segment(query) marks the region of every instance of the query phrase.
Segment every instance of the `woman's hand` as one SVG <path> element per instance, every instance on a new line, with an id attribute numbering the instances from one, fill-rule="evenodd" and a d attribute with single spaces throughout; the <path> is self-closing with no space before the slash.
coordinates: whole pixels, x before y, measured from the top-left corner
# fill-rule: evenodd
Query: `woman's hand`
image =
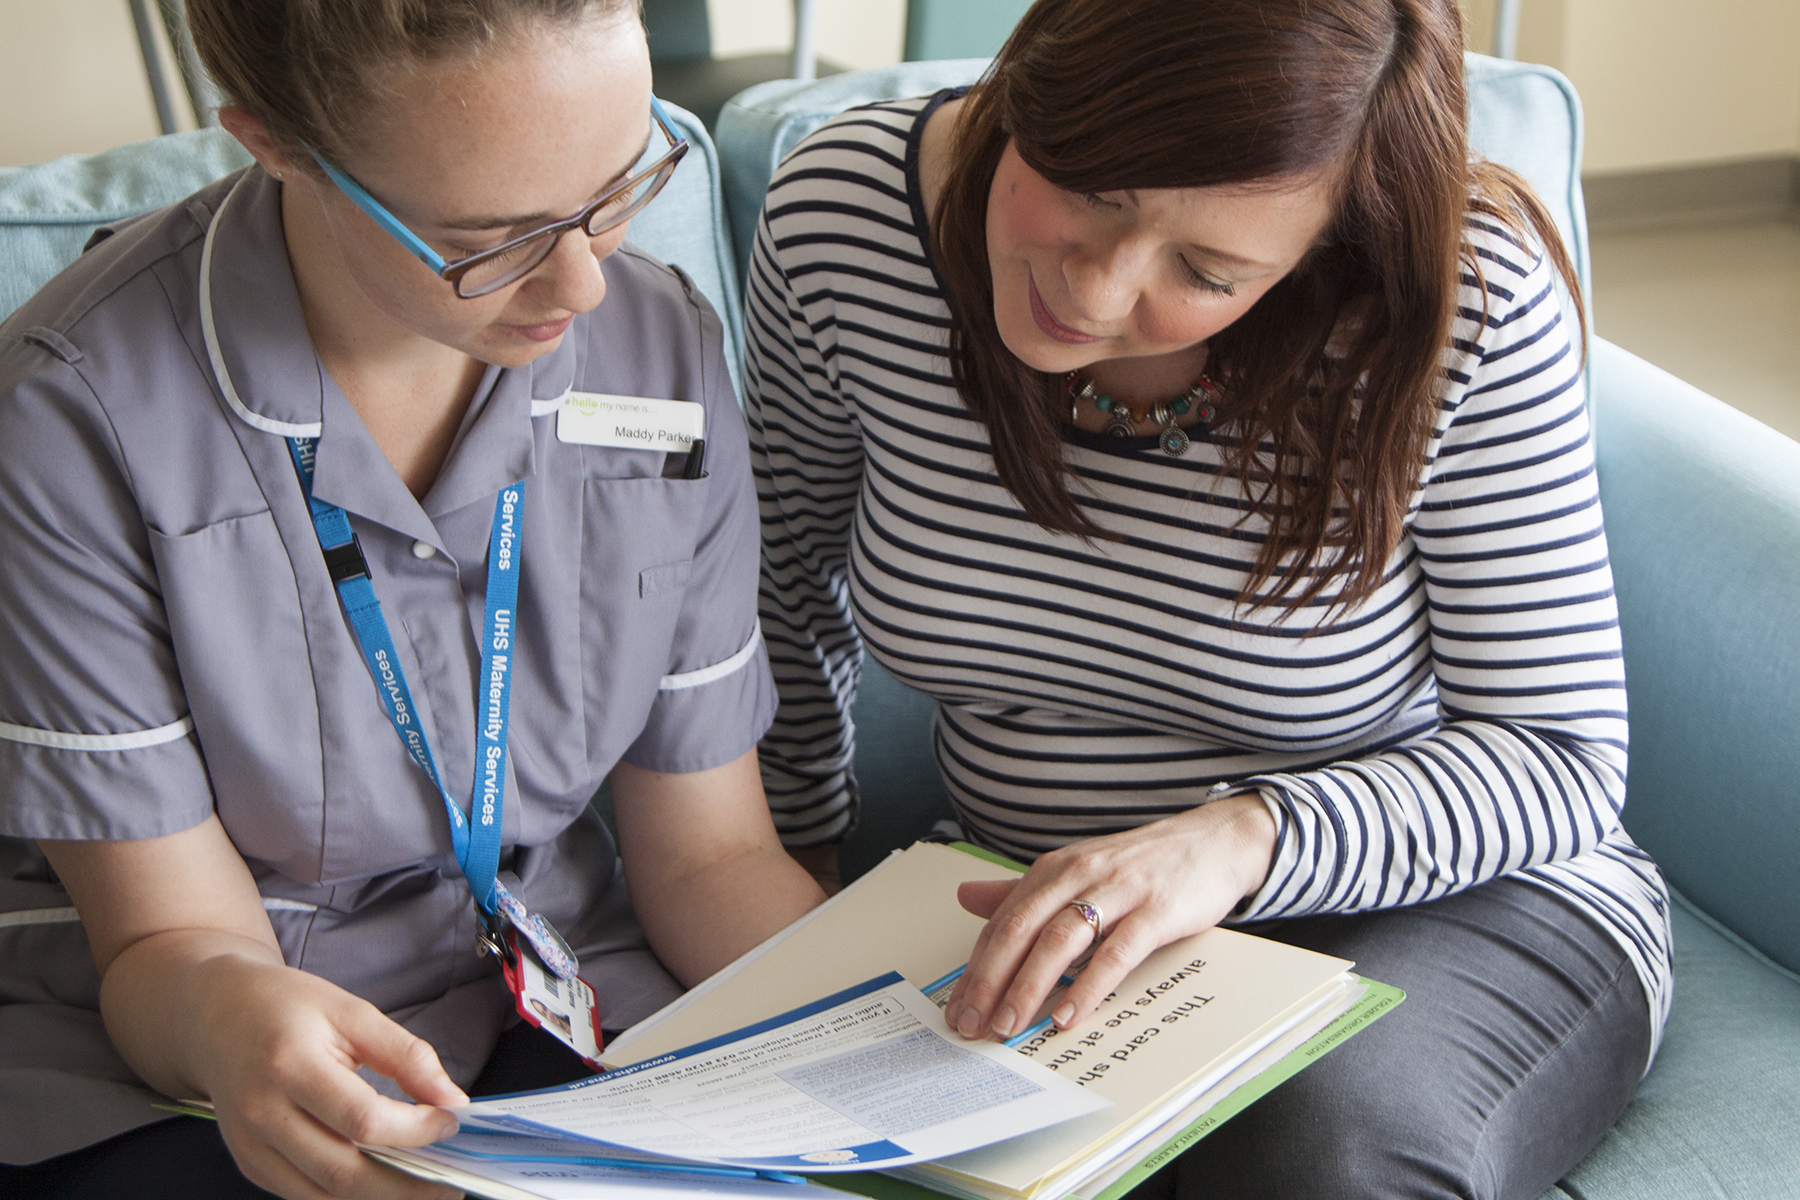
<path id="1" fill-rule="evenodd" d="M 257 1185 L 293 1200 L 339 1197 L 451 1198 L 455 1190 L 404 1176 L 363 1156 L 353 1143 L 417 1147 L 455 1134 L 457 1119 L 433 1105 L 455 1106 L 468 1100 L 444 1072 L 433 1049 L 365 1001 L 311 974 L 233 954 L 218 954 L 190 967 L 186 986 L 196 1019 L 188 1026 L 186 1058 L 198 1089 L 213 1101 L 222 1135 L 243 1174 Z M 392 1079 L 420 1104 L 408 1104 L 380 1095 L 355 1071 L 364 1066 Z"/>
<path id="2" fill-rule="evenodd" d="M 400 1175 L 365 1158 L 352 1143 L 422 1145 L 455 1131 L 455 1118 L 438 1108 L 409 1105 L 382 1096 L 355 1072 L 365 1066 L 393 1079 L 423 1105 L 459 1105 L 467 1099 L 445 1074 L 431 1047 L 358 998 L 329 982 L 286 966 L 249 870 L 215 816 L 188 830 L 161 838 L 108 842 L 44 841 L 40 844 L 81 914 L 101 981 L 100 1011 L 117 1050 L 145 1082 L 168 1096 L 210 1098 L 238 1166 L 255 1184 L 292 1199 L 387 1197 L 409 1200 L 455 1196 L 455 1191 Z"/>
<path id="3" fill-rule="evenodd" d="M 1020 880 L 966 883 L 958 891 L 966 910 L 989 919 L 946 1008 L 946 1020 L 966 1038 L 1011 1036 L 1028 1026 L 1067 967 L 1092 950 L 1090 962 L 1051 1014 L 1059 1028 L 1066 1028 L 1090 1014 L 1140 962 L 1161 946 L 1212 927 L 1266 880 L 1275 843 L 1276 827 L 1259 795 L 1249 794 L 1226 798 L 1128 832 L 1081 841 L 1041 856 Z M 1106 924 L 1098 947 L 1091 927 L 1070 901 L 1081 900 L 1099 908 Z"/>

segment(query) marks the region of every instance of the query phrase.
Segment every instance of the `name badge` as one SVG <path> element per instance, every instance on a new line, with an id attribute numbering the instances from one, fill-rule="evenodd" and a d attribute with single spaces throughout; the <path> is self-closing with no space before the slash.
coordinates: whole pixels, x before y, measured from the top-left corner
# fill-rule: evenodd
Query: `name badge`
<path id="1" fill-rule="evenodd" d="M 578 392 L 571 392 L 557 416 L 557 440 L 568 443 L 674 452 L 689 452 L 694 440 L 704 437 L 704 406 L 695 402 Z"/>

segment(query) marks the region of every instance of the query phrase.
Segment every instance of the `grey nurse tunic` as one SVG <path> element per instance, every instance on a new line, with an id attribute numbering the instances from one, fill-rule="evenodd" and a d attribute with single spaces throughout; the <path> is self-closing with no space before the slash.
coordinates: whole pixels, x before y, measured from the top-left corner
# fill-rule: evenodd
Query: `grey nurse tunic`
<path id="1" fill-rule="evenodd" d="M 493 960 L 475 955 L 475 920 L 439 796 L 400 746 L 334 593 L 288 451 L 287 434 L 317 434 L 316 494 L 350 513 L 445 783 L 466 806 L 474 775 L 475 695 L 489 525 L 498 488 L 527 481 L 501 878 L 569 938 L 610 1028 L 624 1027 L 676 996 L 678 988 L 644 944 L 609 837 L 588 802 L 617 761 L 674 773 L 718 767 L 752 748 L 771 720 L 775 700 L 755 618 L 758 540 L 744 433 L 724 364 L 718 318 L 683 275 L 627 247 L 604 262 L 606 302 L 577 319 L 558 349 L 523 369 L 489 368 L 439 478 L 421 502 L 410 494 L 318 360 L 305 330 L 281 235 L 279 187 L 253 168 L 111 234 L 0 327 L 0 949 L 0 1162 L 29 1162 L 77 1148 L 162 1116 L 108 1042 L 97 1011 L 98 980 L 78 921 L 29 839 L 139 839 L 181 832 L 216 812 L 257 880 L 287 962 L 359 993 L 433 1044 L 459 1085 L 473 1081 L 511 1009 Z M 702 401 L 707 409 L 706 479 L 665 478 L 662 452 L 561 443 L 555 413 L 570 390 Z"/>

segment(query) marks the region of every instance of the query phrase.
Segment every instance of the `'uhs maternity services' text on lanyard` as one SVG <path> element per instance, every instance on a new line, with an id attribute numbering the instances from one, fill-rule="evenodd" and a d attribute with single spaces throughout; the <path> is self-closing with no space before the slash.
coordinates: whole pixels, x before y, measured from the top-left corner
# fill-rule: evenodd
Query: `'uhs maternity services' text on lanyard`
<path id="1" fill-rule="evenodd" d="M 505 770 L 523 516 L 523 483 L 504 488 L 498 494 L 489 539 L 486 595 L 476 719 L 477 749 L 471 811 L 467 818 L 444 784 L 418 717 L 359 542 L 344 510 L 312 495 L 316 438 L 295 437 L 287 439 L 328 569 L 360 649 L 368 663 L 381 702 L 408 755 L 437 788 L 449 821 L 454 852 L 470 887 L 480 919 L 484 949 L 506 955 L 505 926 L 509 925 L 528 943 L 551 975 L 574 982 L 579 968 L 574 953 L 545 918 L 529 911 L 497 878 L 505 794 Z"/>

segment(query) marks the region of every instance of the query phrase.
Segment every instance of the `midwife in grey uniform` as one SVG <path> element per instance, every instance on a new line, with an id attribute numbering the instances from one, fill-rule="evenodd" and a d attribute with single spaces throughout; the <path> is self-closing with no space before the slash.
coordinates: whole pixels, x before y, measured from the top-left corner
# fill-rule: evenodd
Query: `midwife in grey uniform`
<path id="1" fill-rule="evenodd" d="M 256 4 L 190 0 L 206 64 L 233 99 L 223 118 L 259 164 L 105 236 L 0 328 L 0 970 L 0 1186 L 72 1195 L 107 1171 L 199 1195 L 255 1185 L 291 1196 L 442 1193 L 368 1164 L 346 1139 L 417 1145 L 443 1135 L 466 1088 L 545 1081 L 507 1066 L 505 1046 L 563 1079 L 584 1071 L 578 1058 L 518 1024 L 495 958 L 477 954 L 480 928 L 441 794 L 398 737 L 333 582 L 296 465 L 296 445 L 314 446 L 313 498 L 346 511 L 387 624 L 412 711 L 450 794 L 467 813 L 477 769 L 478 677 L 497 494 L 522 494 L 508 527 L 518 573 L 498 882 L 567 938 L 608 1030 L 630 1026 L 819 901 L 817 886 L 778 848 L 753 758 L 775 704 L 755 612 L 758 542 L 746 447 L 714 313 L 682 275 L 623 244 L 626 218 L 679 161 L 678 133 L 652 110 L 647 55 L 634 4 L 472 0 L 450 12 L 352 0 Z M 682 400 L 704 406 L 705 458 L 563 440 L 559 415 L 572 392 Z M 152 1109 L 159 1093 L 212 1099 L 236 1167 L 223 1185 L 197 1165 L 213 1126 Z M 625 866 L 589 800 L 610 777 Z M 373 218 L 365 200 L 423 239 L 425 254 Z M 525 237 L 586 211 L 584 224 Z"/>

